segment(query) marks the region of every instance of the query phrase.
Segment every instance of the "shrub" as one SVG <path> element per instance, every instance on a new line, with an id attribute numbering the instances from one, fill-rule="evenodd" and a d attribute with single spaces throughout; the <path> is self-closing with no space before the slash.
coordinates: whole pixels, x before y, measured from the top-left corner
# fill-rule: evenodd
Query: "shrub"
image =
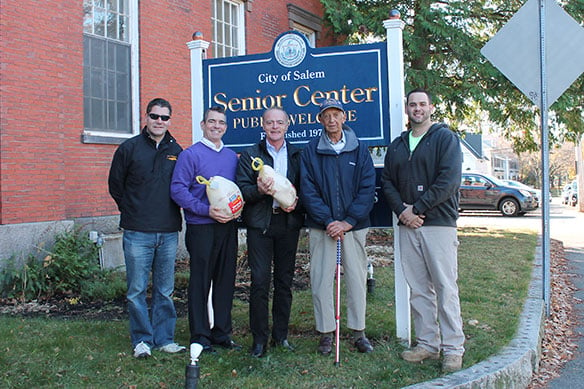
<path id="1" fill-rule="evenodd" d="M 41 262 L 30 256 L 21 268 L 17 266 L 14 259 L 10 260 L 7 266 L 0 275 L 0 285 L 3 297 L 16 298 L 22 301 L 38 298 L 48 298 L 59 293 L 69 293 L 81 289 L 83 282 L 95 277 L 99 272 L 98 247 L 79 230 L 63 232 L 57 236 L 53 248 Z"/>
<path id="2" fill-rule="evenodd" d="M 17 264 L 14 257 L 7 261 L 6 266 L 0 274 L 0 289 L 2 297 L 26 301 L 40 297 L 47 292 L 46 272 L 42 265 L 42 263 L 32 256 L 29 256 L 23 265 Z"/>
<path id="3" fill-rule="evenodd" d="M 100 270 L 98 248 L 87 236 L 79 230 L 65 232 L 57 236 L 52 252 L 44 259 L 43 264 L 47 272 L 47 281 L 50 286 L 49 294 L 63 293 L 67 293 L 80 288 L 83 281 L 90 279 Z"/>
<path id="4" fill-rule="evenodd" d="M 112 301 L 125 296 L 127 287 L 125 273 L 123 272 L 108 270 L 98 272 L 92 279 L 82 281 L 80 293 L 82 299 L 93 300 Z"/>

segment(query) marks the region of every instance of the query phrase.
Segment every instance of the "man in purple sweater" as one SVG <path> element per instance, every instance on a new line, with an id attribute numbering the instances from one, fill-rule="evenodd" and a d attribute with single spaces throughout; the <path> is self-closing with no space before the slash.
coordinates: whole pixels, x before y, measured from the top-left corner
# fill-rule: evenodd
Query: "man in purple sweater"
<path id="1" fill-rule="evenodd" d="M 187 226 L 185 238 L 186 247 L 190 255 L 190 278 L 188 290 L 188 309 L 190 333 L 190 343 L 202 344 L 204 352 L 214 352 L 213 345 L 217 345 L 227 349 L 240 348 L 231 338 L 232 326 L 231 313 L 234 288 L 237 251 L 237 225 L 232 215 L 225 215 L 220 208 L 210 206 L 206 193 L 206 185 L 197 183 L 196 177 L 200 175 L 207 179 L 217 175 L 235 182 L 238 159 L 236 153 L 223 145 L 222 138 L 227 129 L 226 116 L 222 107 L 212 107 L 205 112 L 201 127 L 203 131 L 203 139 L 182 152 L 177 161 L 171 184 L 171 197 L 183 209 Z M 213 286 L 212 301 L 214 316 L 214 327 L 210 328 L 207 306 L 211 282 Z"/>

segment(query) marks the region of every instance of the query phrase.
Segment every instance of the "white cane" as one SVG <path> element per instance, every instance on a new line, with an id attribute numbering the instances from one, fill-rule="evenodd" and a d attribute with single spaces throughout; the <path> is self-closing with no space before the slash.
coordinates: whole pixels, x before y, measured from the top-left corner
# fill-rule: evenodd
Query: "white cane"
<path id="1" fill-rule="evenodd" d="M 340 292 L 341 260 L 341 240 L 339 237 L 337 240 L 337 249 L 336 272 L 336 313 L 335 317 L 336 323 L 336 340 L 335 344 L 336 348 L 335 361 L 334 363 L 336 367 L 340 365 Z"/>

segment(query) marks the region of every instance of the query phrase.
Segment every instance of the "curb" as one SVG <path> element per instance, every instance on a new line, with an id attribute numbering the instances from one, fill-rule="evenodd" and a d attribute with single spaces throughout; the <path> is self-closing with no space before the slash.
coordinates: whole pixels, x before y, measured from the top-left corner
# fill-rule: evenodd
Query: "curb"
<path id="1" fill-rule="evenodd" d="M 531 281 L 528 290 L 527 298 L 521 314 L 517 333 L 512 341 L 499 353 L 485 360 L 466 369 L 432 380 L 409 386 L 406 388 L 526 388 L 531 381 L 532 373 L 538 369 L 541 353 L 541 342 L 543 337 L 545 306 L 542 295 L 542 261 L 541 236 L 536 249 Z"/>

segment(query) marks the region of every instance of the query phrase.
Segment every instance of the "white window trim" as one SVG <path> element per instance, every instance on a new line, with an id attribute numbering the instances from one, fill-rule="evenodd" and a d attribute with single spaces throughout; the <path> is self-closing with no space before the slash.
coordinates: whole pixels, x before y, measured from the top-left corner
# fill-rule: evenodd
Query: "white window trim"
<path id="1" fill-rule="evenodd" d="M 139 40 L 139 0 L 129 0 L 129 42 L 131 49 L 130 67 L 131 77 L 131 99 L 132 103 L 131 107 L 132 115 L 132 132 L 124 134 L 100 131 L 83 130 L 83 135 L 84 143 L 120 143 L 124 140 L 132 137 L 140 133 L 141 112 L 140 91 L 139 56 L 140 51 Z"/>
<path id="2" fill-rule="evenodd" d="M 313 30 L 307 27 L 302 25 L 295 22 L 290 22 L 292 29 L 301 33 L 308 39 L 310 46 L 314 48 L 316 44 L 316 32 Z"/>
<path id="3" fill-rule="evenodd" d="M 131 81 L 132 103 L 132 121 L 133 129 L 132 133 L 136 136 L 140 131 L 141 110 L 140 93 L 140 74 L 139 59 L 140 55 L 139 34 L 139 0 L 129 0 L 129 6 L 131 14 L 130 21 L 130 31 L 131 53 Z"/>
<path id="4" fill-rule="evenodd" d="M 237 0 L 220 0 L 225 3 L 229 3 L 235 6 L 237 10 L 237 24 L 239 31 L 237 42 L 237 55 L 245 55 L 246 51 L 246 42 L 245 37 L 246 33 L 245 28 L 245 5 L 243 1 Z M 217 37 L 213 37 L 213 43 L 216 43 L 215 38 Z M 214 55 L 217 59 L 217 54 L 215 51 Z M 216 21 L 214 20 L 211 22 L 216 23 Z"/>
<path id="5" fill-rule="evenodd" d="M 319 37 L 322 31 L 322 19 L 318 16 L 299 7 L 293 4 L 288 4 L 287 6 L 289 23 L 289 28 L 303 33 L 308 39 L 312 47 L 316 47 L 316 41 Z"/>
<path id="6" fill-rule="evenodd" d="M 238 25 L 240 29 L 238 36 L 238 55 L 246 55 L 246 42 L 245 38 L 246 34 L 245 21 L 245 8 L 243 2 L 234 2 L 237 4 L 238 14 Z"/>

